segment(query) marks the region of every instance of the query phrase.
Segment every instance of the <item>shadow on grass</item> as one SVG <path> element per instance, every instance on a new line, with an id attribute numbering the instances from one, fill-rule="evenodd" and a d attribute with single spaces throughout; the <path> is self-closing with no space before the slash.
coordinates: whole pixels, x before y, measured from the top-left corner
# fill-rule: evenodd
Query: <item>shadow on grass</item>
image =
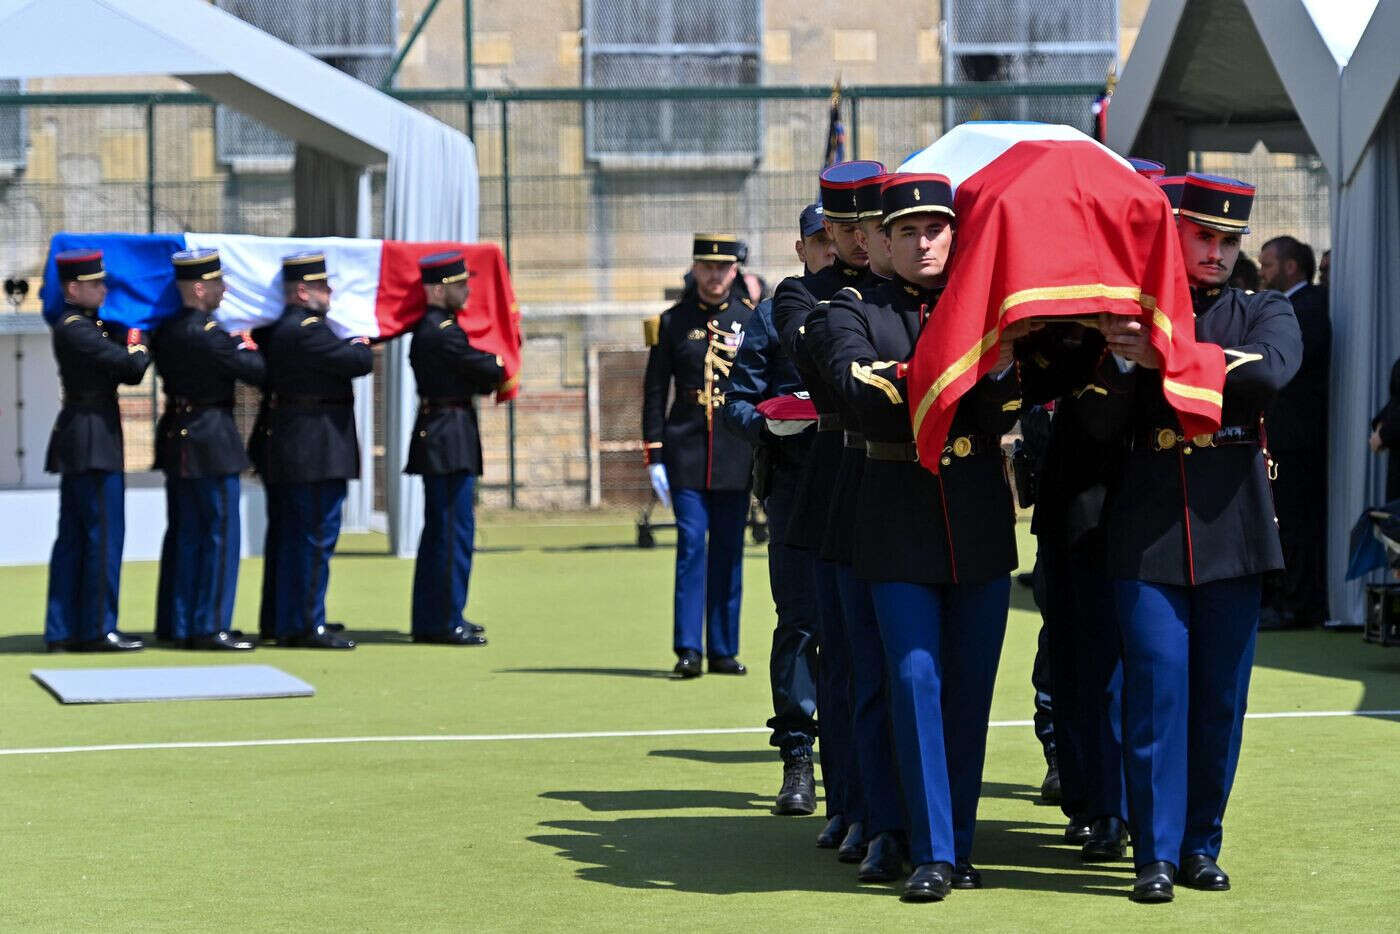
<path id="1" fill-rule="evenodd" d="M 725 810 L 757 810 L 766 812 L 769 808 L 768 801 L 759 795 L 735 791 L 713 790 L 652 789 L 646 790 L 598 791 L 559 791 L 541 793 L 540 798 L 576 802 L 595 812 L 676 810 L 702 808 Z"/>
<path id="2" fill-rule="evenodd" d="M 17 634 L 13 635 L 0 636 L 0 654 L 47 654 L 46 644 L 41 634 Z M 57 652 L 54 657 L 59 657 Z"/>
<path id="3" fill-rule="evenodd" d="M 1324 677 L 1361 682 L 1364 690 L 1356 709 L 1367 710 L 1400 710 L 1400 649 L 1365 643 L 1357 632 L 1337 632 L 1318 630 L 1292 630 L 1259 633 L 1256 647 L 1255 666 L 1305 673 Z"/>
<path id="4" fill-rule="evenodd" d="M 768 763 L 778 763 L 782 761 L 778 749 L 769 747 L 764 749 L 738 750 L 665 749 L 649 750 L 647 756 L 671 758 L 704 763 L 722 765 Z"/>
<path id="5" fill-rule="evenodd" d="M 747 815 L 623 817 L 615 820 L 563 820 L 542 822 L 544 832 L 528 838 L 531 842 L 556 849 L 561 858 L 581 864 L 575 875 L 580 879 L 624 888 L 724 894 L 790 891 L 836 892 L 897 898 L 900 885 L 862 885 L 854 879 L 854 867 L 836 862 L 828 852 L 811 845 L 822 819 Z M 1131 881 L 1131 865 L 1126 861 L 1119 867 L 1084 867 L 1075 848 L 1050 846 L 1058 838 L 1058 826 L 982 820 L 979 824 L 977 863 L 983 867 L 986 888 L 1081 893 L 1123 898 Z M 617 792 L 645 802 L 658 791 Z M 563 792 L 544 796 L 569 800 L 596 793 Z M 690 796 L 713 793 L 664 792 Z"/>
<path id="6" fill-rule="evenodd" d="M 674 680 L 668 670 L 614 667 L 522 667 L 495 669 L 492 673 L 554 674 L 593 675 Z"/>

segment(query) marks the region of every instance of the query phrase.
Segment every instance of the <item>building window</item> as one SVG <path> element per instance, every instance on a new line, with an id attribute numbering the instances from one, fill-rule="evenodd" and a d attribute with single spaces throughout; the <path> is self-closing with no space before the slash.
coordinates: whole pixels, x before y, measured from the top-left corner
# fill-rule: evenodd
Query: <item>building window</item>
<path id="1" fill-rule="evenodd" d="M 0 178 L 11 177 L 24 166 L 26 155 L 26 111 L 22 106 L 0 106 Z M 0 80 L 0 94 L 16 94 L 22 91 L 21 81 L 17 79 Z"/>
<path id="2" fill-rule="evenodd" d="M 583 84 L 590 87 L 699 87 L 758 85 L 761 81 L 762 0 L 714 0 L 701 4 L 676 0 L 583 0 Z M 587 104 L 585 144 L 588 158 L 607 168 L 749 168 L 759 159 L 761 108 L 758 100 L 726 100 L 720 92 L 712 99 L 595 101 Z"/>
<path id="3" fill-rule="evenodd" d="M 216 6 L 283 41 L 375 87 L 387 73 L 394 57 L 397 28 L 397 0 L 299 0 L 295 4 L 282 0 L 215 0 Z M 221 105 L 216 107 L 215 122 L 218 160 L 237 171 L 288 170 L 295 152 L 294 142 L 236 111 Z"/>
<path id="4" fill-rule="evenodd" d="M 1024 0 L 995 4 L 979 0 L 945 0 L 945 81 L 950 83 L 995 82 L 1036 83 L 1103 83 L 1118 61 L 1118 0 Z M 944 109 L 947 128 L 968 120 L 1028 120 L 1072 125 L 1092 135 L 1094 122 L 1089 99 L 1082 96 L 957 99 Z"/>

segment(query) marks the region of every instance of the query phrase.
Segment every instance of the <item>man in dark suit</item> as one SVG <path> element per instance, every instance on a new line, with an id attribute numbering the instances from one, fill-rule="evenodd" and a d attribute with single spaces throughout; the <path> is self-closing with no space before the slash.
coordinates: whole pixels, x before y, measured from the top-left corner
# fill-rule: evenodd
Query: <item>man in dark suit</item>
<path id="1" fill-rule="evenodd" d="M 411 625 L 413 642 L 471 646 L 487 644 L 483 628 L 464 619 L 474 544 L 474 499 L 477 477 L 482 473 L 482 450 L 473 396 L 494 391 L 505 377 L 501 357 L 472 347 L 455 317 L 469 295 L 469 275 L 462 252 L 431 254 L 419 262 L 428 308 L 413 332 L 410 356 L 421 400 L 410 443 L 405 473 L 422 475 L 425 489 L 424 525 L 415 566 Z"/>
<path id="2" fill-rule="evenodd" d="M 44 637 L 49 650 L 126 651 L 143 649 L 143 642 L 116 630 L 119 582 L 124 535 L 124 449 L 117 393 L 118 384 L 140 384 L 150 359 L 140 331 L 102 320 L 99 312 L 107 293 L 102 251 L 63 251 L 55 258 L 65 304 L 53 329 L 53 345 L 63 391 L 63 403 L 50 438 L 44 469 L 61 474 L 59 527 L 51 558 Z"/>
<path id="3" fill-rule="evenodd" d="M 232 413 L 236 381 L 262 386 L 266 364 L 249 334 L 232 335 L 220 328 L 212 315 L 223 299 L 224 285 L 220 257 L 216 249 L 178 252 L 172 258 L 183 309 L 160 324 L 153 337 L 153 353 L 167 401 L 157 428 L 155 468 L 166 472 L 167 527 L 162 550 L 157 602 L 156 636 L 185 648 L 250 651 L 254 645 L 231 630 L 240 554 L 239 474 L 249 465 Z"/>
<path id="4" fill-rule="evenodd" d="M 265 483 L 269 510 L 264 566 L 265 579 L 262 614 L 280 646 L 351 649 L 356 643 L 337 634 L 326 623 L 324 602 L 329 580 L 329 562 L 339 534 L 347 480 L 359 477 L 359 446 L 354 420 L 352 379 L 369 373 L 374 363 L 368 337 L 338 338 L 325 320 L 332 294 L 323 252 L 289 255 L 282 264 L 287 305 L 282 317 L 259 333 L 267 369 L 265 408 L 249 452 Z"/>
<path id="5" fill-rule="evenodd" d="M 1280 392 L 1266 418 L 1269 447 L 1279 465 L 1273 487 L 1285 563 L 1285 570 L 1267 579 L 1260 629 L 1304 628 L 1317 626 L 1327 619 L 1326 560 L 1328 413 L 1331 334 L 1327 290 L 1311 284 L 1314 272 L 1313 249 L 1288 235 L 1265 242 L 1260 255 L 1261 281 L 1264 288 L 1280 291 L 1291 301 L 1303 339 L 1303 358 L 1297 374 Z"/>

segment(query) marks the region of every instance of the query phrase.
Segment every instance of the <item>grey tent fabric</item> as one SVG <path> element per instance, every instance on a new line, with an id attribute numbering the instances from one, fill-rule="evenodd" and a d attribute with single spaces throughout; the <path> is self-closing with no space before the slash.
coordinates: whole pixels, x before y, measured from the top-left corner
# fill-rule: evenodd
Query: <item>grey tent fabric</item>
<path id="1" fill-rule="evenodd" d="M 1384 503 L 1386 457 L 1400 457 L 1400 450 L 1376 456 L 1368 448 L 1369 421 L 1388 397 L 1388 374 L 1400 351 L 1400 220 L 1400 94 L 1392 97 L 1368 149 L 1350 180 L 1339 188 L 1334 200 L 1334 242 L 1331 277 L 1332 363 L 1331 427 L 1328 579 L 1332 617 L 1355 624 L 1364 621 L 1363 581 L 1345 582 L 1347 555 L 1345 546 L 1351 526 L 1364 507 Z"/>
<path id="2" fill-rule="evenodd" d="M 397 115 L 393 131 L 395 158 L 389 162 L 385 196 L 385 238 L 402 240 L 474 242 L 477 238 L 479 192 L 475 148 L 468 138 L 427 117 L 412 113 Z M 416 410 L 416 388 L 408 361 L 411 335 L 386 345 L 384 361 L 386 411 L 384 467 L 390 547 L 394 554 L 404 557 L 414 555 L 422 528 L 423 487 L 420 478 L 402 474 Z"/>

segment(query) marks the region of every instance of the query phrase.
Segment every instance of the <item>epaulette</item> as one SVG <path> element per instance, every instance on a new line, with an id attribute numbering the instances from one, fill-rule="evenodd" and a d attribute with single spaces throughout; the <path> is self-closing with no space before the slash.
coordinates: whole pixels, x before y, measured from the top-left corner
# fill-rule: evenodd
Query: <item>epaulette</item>
<path id="1" fill-rule="evenodd" d="M 84 320 L 84 316 L 80 314 L 72 314 L 65 317 L 63 324 L 67 325 L 79 321 Z"/>
<path id="2" fill-rule="evenodd" d="M 843 287 L 842 292 L 849 292 L 854 295 L 857 300 L 863 301 L 863 294 L 853 286 Z"/>
<path id="3" fill-rule="evenodd" d="M 446 319 L 438 325 L 439 329 L 445 329 L 449 327 L 455 323 L 453 319 Z"/>
<path id="4" fill-rule="evenodd" d="M 321 317 L 313 315 L 305 318 L 300 322 L 300 326 L 304 327 L 313 324 L 321 322 Z"/>
<path id="5" fill-rule="evenodd" d="M 203 330 L 209 331 L 217 327 L 217 322 L 213 320 L 209 320 L 204 326 Z"/>
<path id="6" fill-rule="evenodd" d="M 742 303 L 752 310 L 756 307 L 750 298 L 745 297 L 741 299 Z"/>
<path id="7" fill-rule="evenodd" d="M 644 342 L 647 347 L 653 347 L 659 343 L 659 333 L 661 316 L 657 315 L 644 319 L 643 326 Z"/>

